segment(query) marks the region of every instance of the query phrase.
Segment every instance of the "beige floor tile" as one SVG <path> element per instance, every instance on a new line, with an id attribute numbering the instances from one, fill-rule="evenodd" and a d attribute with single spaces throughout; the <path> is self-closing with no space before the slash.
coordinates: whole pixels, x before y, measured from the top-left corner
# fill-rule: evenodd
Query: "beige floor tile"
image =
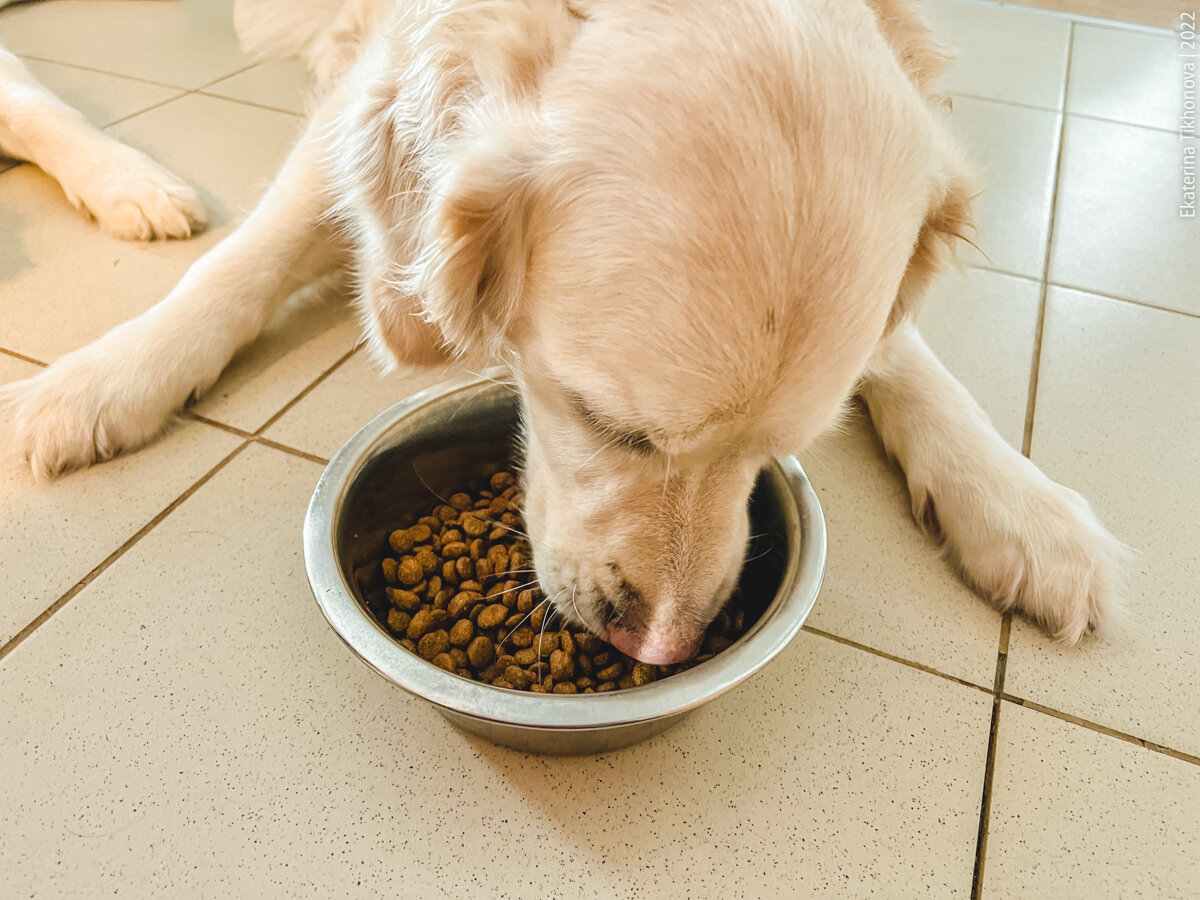
<path id="1" fill-rule="evenodd" d="M 923 0 L 921 8 L 939 40 L 957 54 L 945 83 L 950 92 L 1056 110 L 1061 108 L 1071 25 L 1065 20 L 1009 9 L 994 8 L 945 0 Z"/>
<path id="2" fill-rule="evenodd" d="M 990 711 L 988 695 L 814 636 L 802 635 L 773 665 L 729 698 L 649 743 L 595 759 L 535 758 L 455 733 L 432 709 L 396 690 L 352 657 L 323 620 L 302 575 L 298 528 L 320 466 L 261 447 L 243 453 L 0 664 L 0 835 L 0 861 L 12 891 L 61 896 L 118 887 L 136 894 L 217 892 L 293 894 L 314 885 L 358 885 L 351 895 L 527 896 L 548 889 L 574 897 L 655 896 L 667 890 L 696 897 L 765 896 L 846 889 L 943 897 L 969 894 Z"/>
<path id="3" fill-rule="evenodd" d="M 1124 297 L 1200 315 L 1200 226 L 1197 219 L 1180 219 L 1179 208 L 1182 198 L 1182 151 L 1178 135 L 1125 125 L 1068 117 L 1052 251 L 1051 280 L 1060 284 Z"/>
<path id="4" fill-rule="evenodd" d="M 1064 290 L 1052 290 L 1048 305 L 1031 457 L 1051 476 L 1081 491 L 1116 535 L 1140 552 L 1133 565 L 1129 624 L 1102 639 L 1089 639 L 1078 649 L 1058 649 L 1030 627 L 1014 621 L 1005 688 L 1013 694 L 1179 750 L 1200 755 L 1200 718 L 1191 713 L 1200 707 L 1200 565 L 1195 548 L 1200 547 L 1200 485 L 1196 449 L 1200 442 L 1200 400 L 1194 387 L 1200 383 L 1200 320 Z"/>
<path id="5" fill-rule="evenodd" d="M 993 683 L 999 643 L 1000 616 L 961 583 L 932 540 L 925 536 L 912 520 L 908 493 L 900 473 L 890 465 L 864 414 L 849 419 L 843 434 L 827 438 L 801 458 L 802 463 L 816 489 L 825 514 L 829 544 L 827 569 L 822 589 L 807 625 L 989 688 Z"/>
<path id="6" fill-rule="evenodd" d="M 0 19 L 0 38 L 13 52 L 185 88 L 196 88 L 250 65 L 253 61 L 238 50 L 232 26 L 233 0 L 183 0 L 149 3 L 138 0 L 74 0 L 58 3 L 29 3 L 8 8 Z"/>
<path id="7" fill-rule="evenodd" d="M 328 459 L 361 427 L 377 414 L 417 391 L 458 374 L 461 370 L 454 367 L 443 369 L 401 369 L 384 377 L 365 349 L 358 352 L 329 376 L 263 433 L 265 437 Z"/>
<path id="8" fill-rule="evenodd" d="M 958 136 L 970 162 L 977 168 L 982 192 L 974 204 L 978 233 L 975 240 L 982 254 L 967 246 L 963 253 L 964 259 L 1008 272 L 1038 279 L 1042 278 L 1051 213 L 1060 124 L 1057 113 L 956 96 L 949 122 L 952 132 Z"/>
<path id="9" fill-rule="evenodd" d="M 4 572 L 0 601 L 0 645 L 4 644 L 230 452 L 238 443 L 237 439 L 214 428 L 194 423 L 173 430 L 163 439 L 138 454 L 47 484 L 34 484 L 27 468 L 6 460 L 0 471 L 0 571 Z M 37 374 L 40 367 L 0 354 L 0 384 Z M 0 417 L 0 433 L 8 424 Z"/>
<path id="10" fill-rule="evenodd" d="M 203 92 L 297 114 L 305 114 L 305 95 L 310 79 L 303 63 L 295 59 L 285 59 L 266 62 L 209 86 Z"/>
<path id="11" fill-rule="evenodd" d="M 108 237 L 67 204 L 56 184 L 37 169 L 25 165 L 0 175 L 0 232 L 9 238 L 0 245 L 0 307 L 6 311 L 0 323 L 0 345 L 47 362 L 104 334 L 108 329 L 145 310 L 168 292 L 194 259 L 231 231 L 234 223 L 253 203 L 278 166 L 301 126 L 295 117 L 214 98 L 189 95 L 114 126 L 112 132 L 152 155 L 200 189 L 213 223 L 210 230 L 189 241 L 130 243 Z"/>
<path id="12" fill-rule="evenodd" d="M 1010 704 L 1004 704 L 1000 717 L 983 895 L 998 898 L 1054 897 L 1063 900 L 1092 900 L 1099 897 L 1193 898 L 1200 879 L 1200 856 L 1195 851 L 1200 835 L 1196 811 L 1200 806 L 1200 767 Z"/>
<path id="13" fill-rule="evenodd" d="M 46 87 L 66 103 L 79 111 L 94 125 L 102 127 L 180 95 L 180 90 L 142 81 L 39 60 L 23 60 L 32 74 Z"/>
<path id="14" fill-rule="evenodd" d="M 1066 107 L 1071 113 L 1092 116 L 1145 126 L 1174 130 L 1178 128 L 1183 98 L 1183 75 L 1178 38 L 1174 35 L 1078 24 L 1074 31 L 1071 72 L 1067 92 Z"/>
<path id="15" fill-rule="evenodd" d="M 310 292 L 303 292 L 282 308 L 255 342 L 238 355 L 211 390 L 194 408 L 197 413 L 252 433 L 263 425 L 287 403 L 352 349 L 360 339 L 358 322 L 344 298 L 335 295 L 313 300 Z"/>
<path id="16" fill-rule="evenodd" d="M 1014 448 L 1021 449 L 1024 432 L 1029 380 L 1041 292 L 1039 283 L 970 267 L 959 273 L 949 273 L 936 282 L 921 309 L 918 324 L 927 341 L 948 369 L 964 384 L 987 413 L 1001 434 Z"/>

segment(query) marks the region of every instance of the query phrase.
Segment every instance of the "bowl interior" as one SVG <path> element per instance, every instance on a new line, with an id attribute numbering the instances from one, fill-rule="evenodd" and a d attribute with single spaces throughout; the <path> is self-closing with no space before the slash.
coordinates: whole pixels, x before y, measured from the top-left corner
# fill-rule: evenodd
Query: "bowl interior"
<path id="1" fill-rule="evenodd" d="M 517 396 L 499 385 L 484 383 L 420 405 L 379 437 L 349 487 L 334 529 L 335 556 L 345 583 L 351 586 L 356 600 L 375 622 L 386 616 L 388 606 L 378 565 L 386 549 L 387 535 L 394 529 L 410 525 L 430 507 L 458 490 L 480 490 L 494 472 L 514 466 L 518 444 L 519 408 Z M 778 593 L 790 558 L 794 559 L 799 530 L 794 527 L 796 513 L 785 506 L 791 495 L 770 466 L 761 473 L 750 503 L 752 541 L 739 585 L 749 631 Z M 405 652 L 389 633 L 380 624 L 379 628 Z"/>

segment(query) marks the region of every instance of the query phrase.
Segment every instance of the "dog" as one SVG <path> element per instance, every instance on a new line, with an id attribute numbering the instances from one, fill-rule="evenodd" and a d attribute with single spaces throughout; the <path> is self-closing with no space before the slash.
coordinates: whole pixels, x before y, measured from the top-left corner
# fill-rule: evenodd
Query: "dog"
<path id="1" fill-rule="evenodd" d="M 200 198 L 188 184 L 136 149 L 126 145 L 96 129 L 84 117 L 41 85 L 19 58 L 0 45 L 0 155 L 34 163 L 58 182 L 72 205 L 89 213 L 104 230 L 122 239 L 187 238 L 207 222 Z"/>
<path id="2" fill-rule="evenodd" d="M 1021 612 L 1069 645 L 1109 618 L 1120 603 L 1122 545 L 1101 526 L 1082 496 L 1053 482 L 999 436 L 979 407 L 935 357 L 912 323 L 923 293 L 971 228 L 972 179 L 941 123 L 938 77 L 948 60 L 907 0 L 239 0 L 234 21 L 245 47 L 258 53 L 300 53 L 315 76 L 317 100 L 305 131 L 256 209 L 154 308 L 3 393 L 14 414 L 17 447 L 39 478 L 88 465 L 148 443 L 183 404 L 203 393 L 294 287 L 342 267 L 352 272 L 369 347 L 387 364 L 436 365 L 457 357 L 498 359 L 511 370 L 524 410 L 526 515 L 537 577 L 561 614 L 644 662 L 664 664 L 687 658 L 735 585 L 749 539 L 747 502 L 757 471 L 772 454 L 800 452 L 836 423 L 857 391 L 887 451 L 903 468 L 917 522 L 940 537 L 967 583 L 1000 610 Z"/>

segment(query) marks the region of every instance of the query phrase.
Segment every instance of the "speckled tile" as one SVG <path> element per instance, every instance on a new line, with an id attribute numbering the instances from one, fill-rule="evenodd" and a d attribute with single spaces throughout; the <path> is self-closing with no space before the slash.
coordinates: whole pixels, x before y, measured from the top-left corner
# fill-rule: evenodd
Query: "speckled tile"
<path id="1" fill-rule="evenodd" d="M 646 897 L 669 890 L 695 897 L 752 897 L 855 891 L 945 897 L 969 895 L 990 712 L 988 695 L 819 637 L 803 634 L 775 663 L 729 698 L 648 743 L 596 758 L 535 758 L 459 734 L 429 707 L 393 688 L 354 658 L 323 620 L 304 583 L 299 525 L 320 466 L 268 449 L 249 447 L 0 664 L 0 859 L 10 891 L 63 896 L 121 888 L 135 894 L 258 893 L 281 895 L 348 885 L 351 895 L 527 896 L 548 889 L 575 897 Z"/>
<path id="2" fill-rule="evenodd" d="M 1087 25 L 1080 23 L 1074 29 L 1071 72 L 1067 90 L 1066 108 L 1072 113 L 1110 119 L 1132 124 L 1173 130 L 1178 128 L 1183 102 L 1183 70 L 1179 39 L 1175 35 Z"/>
<path id="3" fill-rule="evenodd" d="M 256 431 L 289 401 L 355 347 L 359 340 L 359 325 L 344 297 L 334 292 L 324 293 L 305 291 L 281 308 L 258 339 L 238 355 L 210 391 L 193 409 L 201 415 L 247 431 Z"/>
<path id="4" fill-rule="evenodd" d="M 296 114 L 305 114 L 305 94 L 310 82 L 307 70 L 302 62 L 296 59 L 282 59 L 263 63 L 206 87 L 203 92 Z"/>
<path id="5" fill-rule="evenodd" d="M 32 166 L 22 166 L 0 175 L 0 230 L 7 238 L 0 246 L 0 307 L 6 311 L 0 323 L 0 345 L 47 362 L 92 340 L 154 304 L 171 289 L 193 261 L 231 231 L 234 224 L 255 201 L 300 131 L 298 118 L 206 96 L 189 95 L 116 125 L 111 132 L 153 156 L 199 189 L 213 223 L 209 230 L 188 241 L 133 243 L 111 238 L 66 203 L 56 183 Z"/>
<path id="6" fill-rule="evenodd" d="M 63 101 L 80 112 L 95 126 L 103 127 L 119 119 L 132 115 L 180 95 L 180 90 L 137 80 L 56 63 L 35 60 L 21 60 L 38 81 Z"/>
<path id="7" fill-rule="evenodd" d="M 1200 709 L 1200 561 L 1195 548 L 1200 547 L 1200 473 L 1196 465 L 1200 434 L 1200 320 L 1057 288 L 1049 294 L 1031 457 L 1051 476 L 1083 492 L 1112 531 L 1139 552 L 1131 564 L 1130 618 L 1126 626 L 1074 649 L 1057 648 L 1025 623 L 1014 621 L 1007 666 L 1007 692 L 1175 749 L 1200 755 L 1200 717 L 1187 712 Z"/>
<path id="8" fill-rule="evenodd" d="M 1000 616 L 961 583 L 932 540 L 922 533 L 912 519 L 909 496 L 901 475 L 889 462 L 864 413 L 849 418 L 842 433 L 827 438 L 800 459 L 814 485 L 825 515 L 829 543 L 827 571 L 820 595 L 807 625 L 989 688 L 994 680 L 1000 630 Z"/>
<path id="9" fill-rule="evenodd" d="M 385 376 L 363 348 L 340 366 L 263 433 L 265 437 L 328 459 L 361 427 L 377 414 L 410 395 L 463 372 L 459 367 L 425 369 L 401 368 Z"/>
<path id="10" fill-rule="evenodd" d="M 926 340 L 952 374 L 971 392 L 1005 439 L 1018 450 L 1022 446 L 1041 287 L 1037 282 L 979 269 L 969 268 L 946 274 L 934 284 L 921 309 L 917 323 Z"/>
<path id="11" fill-rule="evenodd" d="M 1040 279 L 1043 273 L 1051 215 L 1060 126 L 1060 114 L 956 96 L 948 122 L 951 130 L 959 139 L 968 160 L 977 170 L 980 194 L 973 205 L 978 232 L 974 240 L 980 251 L 967 246 L 961 253 L 966 260 L 1014 274 Z"/>
<path id="12" fill-rule="evenodd" d="M 0 593 L 0 645 L 4 644 L 230 452 L 238 443 L 237 439 L 214 428 L 193 423 L 174 430 L 141 453 L 47 484 L 34 484 L 27 468 L 6 460 L 0 471 L 0 567 L 5 585 Z M 35 375 L 41 368 L 0 353 L 0 384 Z M 0 416 L 0 433 L 8 426 Z"/>
<path id="13" fill-rule="evenodd" d="M 1060 285 L 1119 296 L 1200 315 L 1200 227 L 1196 218 L 1181 219 L 1183 151 L 1179 136 L 1167 132 L 1068 116 L 1064 147 L 1049 278 Z"/>
<path id="14" fill-rule="evenodd" d="M 1070 35 L 1070 23 L 1064 19 L 982 4 L 967 4 L 945 0 L 923 0 L 919 6 L 940 42 L 956 53 L 956 58 L 945 80 L 948 90 L 955 93 L 1055 110 L 1061 109 Z"/>
<path id="15" fill-rule="evenodd" d="M 1052 897 L 1064 900 L 1091 900 L 1098 897 L 1151 897 L 1163 900 L 1194 898 L 1200 878 L 1200 828 L 1195 811 L 1200 807 L 1200 767 L 1018 706 L 1004 703 L 1000 716 L 983 891 L 985 897 L 1010 898 Z"/>
<path id="16" fill-rule="evenodd" d="M 233 0 L 179 0 L 175 2 L 147 3 L 140 0 L 63 0 L 55 3 L 25 3 L 6 9 L 0 21 L 0 38 L 13 52 L 184 88 L 195 88 L 251 65 L 253 61 L 238 50 L 232 26 Z"/>

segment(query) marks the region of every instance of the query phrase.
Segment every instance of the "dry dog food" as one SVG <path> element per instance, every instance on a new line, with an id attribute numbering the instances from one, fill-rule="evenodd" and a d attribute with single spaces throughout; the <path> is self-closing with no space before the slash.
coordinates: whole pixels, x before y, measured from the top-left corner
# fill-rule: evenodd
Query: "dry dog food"
<path id="1" fill-rule="evenodd" d="M 745 629 L 745 613 L 734 603 L 721 612 L 710 628 L 696 656 L 678 664 L 659 666 L 633 660 L 588 632 L 560 622 L 536 583 L 520 511 L 522 495 L 514 474 L 500 471 L 491 477 L 489 487 L 475 495 L 457 492 L 409 527 L 392 531 L 381 567 L 387 600 L 386 625 L 404 647 L 447 671 L 500 687 L 544 693 L 599 693 L 640 686 L 698 664 L 729 647 Z"/>

